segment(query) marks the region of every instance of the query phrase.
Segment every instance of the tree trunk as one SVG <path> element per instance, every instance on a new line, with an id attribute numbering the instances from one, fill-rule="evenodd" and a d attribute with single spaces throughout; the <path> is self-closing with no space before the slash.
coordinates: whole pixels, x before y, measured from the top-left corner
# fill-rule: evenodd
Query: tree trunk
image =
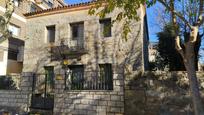
<path id="1" fill-rule="evenodd" d="M 190 86 L 191 96 L 193 104 L 194 110 L 195 115 L 204 115 L 203 107 L 202 102 L 202 101 L 199 90 L 199 86 L 196 73 L 195 64 L 195 60 L 194 62 L 195 58 L 194 47 L 195 44 L 191 42 L 188 42 L 186 46 L 186 50 L 185 54 L 186 60 L 184 60 L 184 63 L 187 71 L 187 75 L 189 80 Z"/>

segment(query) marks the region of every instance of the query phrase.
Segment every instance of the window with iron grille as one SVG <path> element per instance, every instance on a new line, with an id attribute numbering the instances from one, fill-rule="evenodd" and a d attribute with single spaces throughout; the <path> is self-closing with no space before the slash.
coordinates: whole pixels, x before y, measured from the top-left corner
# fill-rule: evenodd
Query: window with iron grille
<path id="1" fill-rule="evenodd" d="M 111 19 L 101 19 L 100 21 L 99 19 L 100 27 L 100 31 L 101 37 L 111 37 Z"/>
<path id="2" fill-rule="evenodd" d="M 84 67 L 83 65 L 79 65 L 69 66 L 69 68 L 66 75 L 66 89 L 77 90 L 112 90 L 113 88 L 113 81 L 112 72 L 112 68 L 111 64 L 100 64 L 99 67 L 99 71 L 84 71 Z"/>
<path id="3" fill-rule="evenodd" d="M 82 65 L 70 65 L 68 71 L 67 69 L 66 80 L 66 89 L 77 90 L 81 90 L 83 89 L 84 77 L 84 66 Z"/>
<path id="4" fill-rule="evenodd" d="M 110 64 L 99 64 L 99 79 L 100 83 L 99 81 L 100 85 L 99 84 L 100 88 L 101 89 L 112 90 L 113 88 L 113 78 L 112 73 L 113 75 L 112 70 L 112 65 Z"/>

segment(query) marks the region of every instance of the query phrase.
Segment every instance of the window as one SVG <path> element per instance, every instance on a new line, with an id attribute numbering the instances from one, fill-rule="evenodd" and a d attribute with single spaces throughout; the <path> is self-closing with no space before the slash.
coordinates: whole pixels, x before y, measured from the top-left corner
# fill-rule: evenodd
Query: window
<path id="1" fill-rule="evenodd" d="M 20 34 L 20 27 L 16 26 L 12 24 L 9 24 L 8 30 L 10 31 L 12 35 L 17 36 L 21 35 Z"/>
<path id="2" fill-rule="evenodd" d="M 13 60 L 17 60 L 18 58 L 18 52 L 17 48 L 9 48 L 8 53 L 8 59 Z"/>
<path id="3" fill-rule="evenodd" d="M 113 84 L 112 69 L 112 65 L 110 64 L 99 64 L 99 79 L 100 83 L 99 81 L 100 87 L 101 89 L 112 90 L 113 88 Z"/>
<path id="4" fill-rule="evenodd" d="M 48 90 L 49 88 L 48 92 L 49 94 L 52 90 L 53 92 L 54 84 L 54 67 L 52 66 L 45 66 L 44 69 L 45 69 L 46 81 L 47 85 L 46 83 Z"/>
<path id="5" fill-rule="evenodd" d="M 35 5 L 33 3 L 31 6 L 30 12 L 34 12 L 38 10 L 37 9 Z"/>
<path id="6" fill-rule="evenodd" d="M 100 23 L 100 33 L 102 37 L 111 37 L 111 19 L 103 19 L 99 21 Z"/>
<path id="7" fill-rule="evenodd" d="M 73 65 L 69 66 L 69 69 L 67 74 L 66 83 L 66 87 L 67 89 L 78 90 L 82 90 L 84 85 L 83 86 L 84 80 L 84 66 L 82 65 Z M 71 89 L 69 83 L 71 82 Z"/>
<path id="8" fill-rule="evenodd" d="M 48 0 L 48 5 L 49 7 L 53 7 L 53 0 Z"/>
<path id="9" fill-rule="evenodd" d="M 84 34 L 84 26 L 83 22 L 81 23 L 76 23 L 70 24 L 71 28 L 71 29 L 72 37 L 71 35 L 72 40 L 76 40 L 80 38 L 83 38 Z"/>
<path id="10" fill-rule="evenodd" d="M 18 61 L 18 62 L 22 62 L 23 61 L 24 49 L 24 41 L 14 38 L 10 38 L 12 39 L 9 39 L 9 43 L 8 54 L 8 59 Z"/>
<path id="11" fill-rule="evenodd" d="M 47 29 L 47 42 L 50 43 L 54 43 L 55 41 L 55 26 L 48 26 L 46 27 Z"/>

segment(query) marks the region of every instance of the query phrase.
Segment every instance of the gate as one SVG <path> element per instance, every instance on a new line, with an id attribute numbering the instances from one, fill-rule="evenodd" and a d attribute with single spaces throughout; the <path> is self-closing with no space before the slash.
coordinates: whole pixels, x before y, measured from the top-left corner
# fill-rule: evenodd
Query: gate
<path id="1" fill-rule="evenodd" d="M 53 110 L 54 106 L 54 73 L 52 68 L 49 67 L 44 69 L 46 70 L 45 74 L 34 74 L 33 76 L 32 93 L 31 102 L 31 106 L 30 108 L 34 109 L 49 110 Z"/>

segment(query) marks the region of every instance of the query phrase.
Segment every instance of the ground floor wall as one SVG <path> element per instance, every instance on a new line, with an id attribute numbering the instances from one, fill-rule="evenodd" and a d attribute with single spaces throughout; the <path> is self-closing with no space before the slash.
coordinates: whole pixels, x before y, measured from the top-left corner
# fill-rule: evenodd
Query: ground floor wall
<path id="1" fill-rule="evenodd" d="M 113 90 L 66 90 L 63 76 L 59 77 L 55 77 L 54 100 L 54 105 L 53 114 L 56 115 L 76 114 L 91 115 L 133 115 L 133 113 L 136 115 L 163 115 L 164 113 L 170 115 L 193 115 L 193 109 L 191 101 L 191 97 L 189 91 L 189 86 L 187 77 L 185 72 L 136 72 L 138 73 L 126 74 L 125 77 L 121 74 L 113 73 Z M 0 90 L 0 112 L 7 111 L 13 111 L 13 113 L 26 113 L 30 111 L 32 88 L 32 73 L 22 74 L 20 88 L 19 90 Z M 204 94 L 204 73 L 198 72 L 197 74 L 199 79 L 200 86 L 200 90 L 202 97 Z"/>
<path id="2" fill-rule="evenodd" d="M 124 113 L 124 80 L 122 75 L 114 73 L 113 76 L 113 89 L 111 90 L 65 90 L 65 81 L 64 76 L 56 76 L 55 78 L 54 99 L 54 103 L 53 114 L 56 115 L 74 114 L 76 115 L 80 114 L 87 115 L 123 115 Z M 32 91 L 33 73 L 26 73 L 21 76 L 21 80 L 20 89 L 16 90 L 0 90 L 0 111 L 1 113 L 5 112 L 9 112 L 13 114 L 15 113 L 22 114 L 28 113 L 31 109 L 31 99 Z"/>
<path id="3" fill-rule="evenodd" d="M 3 114 L 4 112 L 8 112 L 13 115 L 17 113 L 21 115 L 25 114 L 29 110 L 29 106 L 32 87 L 32 74 L 30 73 L 26 73 L 24 74 L 23 74 L 19 80 L 20 80 L 19 89 L 13 90 L 9 90 L 3 89 L 5 90 L 0 90 L 0 114 Z"/>
<path id="4" fill-rule="evenodd" d="M 70 114 L 97 115 L 123 115 L 124 113 L 124 83 L 123 76 L 119 74 L 114 74 L 113 77 L 113 90 L 101 90 L 103 91 L 98 90 L 92 91 L 94 90 L 82 90 L 80 91 L 64 90 L 64 80 L 57 80 L 56 84 L 55 93 L 55 99 L 54 114 L 58 115 L 58 114 L 62 115 L 63 114 Z"/>

